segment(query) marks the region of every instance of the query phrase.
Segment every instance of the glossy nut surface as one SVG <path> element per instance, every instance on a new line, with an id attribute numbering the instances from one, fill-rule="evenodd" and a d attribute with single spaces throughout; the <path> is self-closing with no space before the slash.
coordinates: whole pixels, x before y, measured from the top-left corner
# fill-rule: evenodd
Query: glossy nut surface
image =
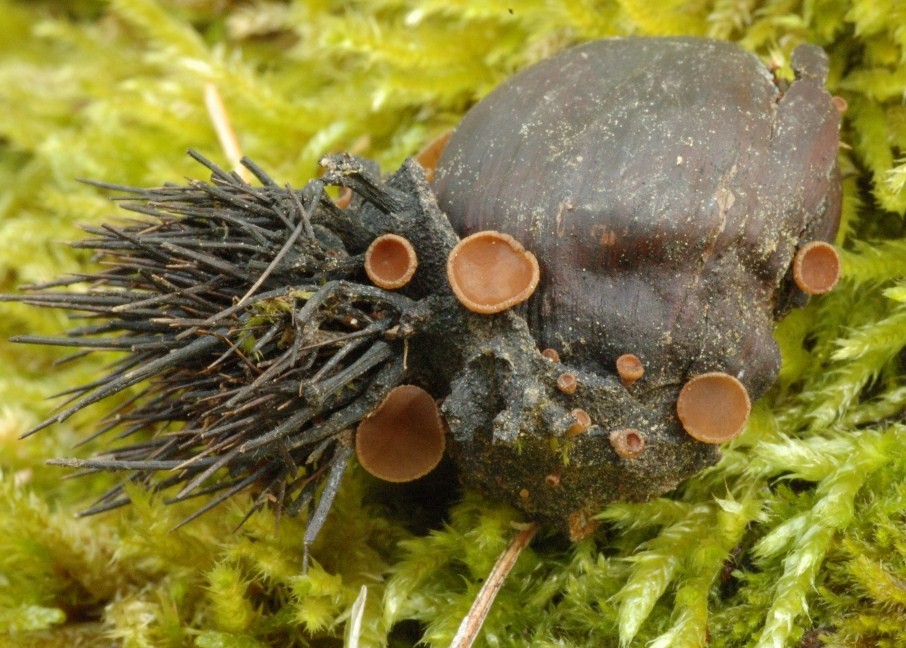
<path id="1" fill-rule="evenodd" d="M 526 308 L 526 318 L 539 347 L 569 348 L 569 365 L 591 371 L 611 366 L 627 350 L 644 359 L 646 376 L 656 382 L 679 382 L 688 370 L 690 359 L 743 378 L 755 398 L 774 383 L 781 359 L 772 334 L 775 304 L 788 302 L 790 263 L 803 238 L 832 240 L 839 220 L 841 196 L 837 159 L 840 113 L 824 87 L 828 66 L 826 56 L 815 46 L 801 46 L 791 62 L 797 77 L 788 88 L 778 86 L 758 58 L 729 42 L 690 38 L 623 38 L 591 42 L 561 53 L 514 76 L 471 109 L 452 136 L 439 161 L 433 186 L 440 207 L 460 234 L 492 229 L 509 232 L 537 256 L 543 270 L 539 288 Z"/>

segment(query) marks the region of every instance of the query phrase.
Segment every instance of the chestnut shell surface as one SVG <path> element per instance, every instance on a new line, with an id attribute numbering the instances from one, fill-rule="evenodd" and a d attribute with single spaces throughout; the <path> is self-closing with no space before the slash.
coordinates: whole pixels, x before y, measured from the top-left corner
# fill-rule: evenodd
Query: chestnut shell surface
<path id="1" fill-rule="evenodd" d="M 839 223 L 841 190 L 836 159 L 841 118 L 824 86 L 829 63 L 821 48 L 802 44 L 792 55 L 795 80 L 787 84 L 775 78 L 755 56 L 730 43 L 696 38 L 615 38 L 587 43 L 541 62 L 511 78 L 472 108 L 455 131 L 438 162 L 433 187 L 440 207 L 461 237 L 488 228 L 511 234 L 539 258 L 542 279 L 534 295 L 521 310 L 539 349 L 555 348 L 565 364 L 607 378 L 621 355 L 632 352 L 644 363 L 645 375 L 628 396 L 592 406 L 577 400 L 576 405 L 601 414 L 594 419 L 605 439 L 613 429 L 634 428 L 646 435 L 646 451 L 628 467 L 604 474 L 598 467 L 569 465 L 572 477 L 560 476 L 560 489 L 572 481 L 576 507 L 582 499 L 593 505 L 615 498 L 641 499 L 661 493 L 718 457 L 683 433 L 673 408 L 679 388 L 694 375 L 721 371 L 739 379 L 754 400 L 774 383 L 781 358 L 771 333 L 776 318 L 807 297 L 793 284 L 790 268 L 797 248 L 813 240 L 832 240 Z M 464 479 L 486 490 L 529 488 L 532 477 L 523 467 L 534 452 L 520 441 L 520 456 L 507 461 L 500 437 L 476 444 L 474 436 L 458 435 Z M 621 462 L 601 456 L 590 464 Z M 512 498 L 514 504 L 528 509 L 524 499 Z"/>

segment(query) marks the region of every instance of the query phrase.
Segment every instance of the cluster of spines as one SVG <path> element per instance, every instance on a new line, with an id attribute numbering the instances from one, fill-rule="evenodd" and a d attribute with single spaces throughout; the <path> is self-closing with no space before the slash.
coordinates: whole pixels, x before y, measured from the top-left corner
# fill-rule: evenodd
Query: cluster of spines
<path id="1" fill-rule="evenodd" d="M 64 459 L 55 462 L 88 471 L 131 470 L 126 479 L 103 494 L 85 513 L 97 513 L 129 503 L 125 485 L 133 481 L 155 490 L 181 487 L 167 502 L 215 494 L 180 526 L 241 491 L 258 492 L 249 514 L 271 500 L 278 512 L 296 513 L 312 504 L 318 485 L 327 484 L 309 523 L 308 546 L 323 521 L 352 451 L 351 428 L 373 410 L 404 373 L 390 330 L 409 301 L 406 297 L 350 280 L 362 272 L 362 255 L 348 255 L 336 235 L 311 221 L 314 213 L 335 209 L 317 180 L 300 191 L 276 185 L 258 166 L 244 162 L 262 185 L 254 186 L 193 153 L 212 173 L 212 181 L 149 189 L 99 185 L 126 194 L 123 207 L 143 217 L 86 229 L 92 236 L 73 245 L 95 251 L 103 270 L 30 287 L 13 299 L 34 305 L 71 310 L 90 322 L 59 337 L 21 336 L 15 341 L 78 347 L 77 357 L 96 349 L 125 352 L 102 378 L 60 394 L 69 397 L 56 414 L 27 433 L 61 422 L 83 408 L 133 387 L 133 393 L 109 413 L 93 438 L 117 428 L 120 446 L 88 460 Z"/>

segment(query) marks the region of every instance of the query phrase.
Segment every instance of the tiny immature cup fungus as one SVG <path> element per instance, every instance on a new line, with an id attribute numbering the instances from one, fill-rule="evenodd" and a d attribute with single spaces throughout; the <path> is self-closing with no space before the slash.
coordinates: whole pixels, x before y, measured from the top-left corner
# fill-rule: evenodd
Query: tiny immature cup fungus
<path id="1" fill-rule="evenodd" d="M 612 447 L 617 455 L 625 459 L 633 459 L 639 455 L 645 448 L 645 438 L 638 430 L 630 428 L 613 430 L 609 436 L 609 440 Z"/>
<path id="2" fill-rule="evenodd" d="M 370 416 L 361 421 L 356 432 L 355 451 L 359 462 L 365 470 L 374 476 L 385 481 L 398 483 L 412 481 L 424 476 L 433 470 L 441 460 L 445 449 L 445 433 L 435 401 L 427 391 L 414 385 L 401 385 L 392 390 Z"/>
<path id="3" fill-rule="evenodd" d="M 545 348 L 541 353 L 542 356 L 556 363 L 560 363 L 560 357 L 558 351 L 552 348 Z"/>
<path id="4" fill-rule="evenodd" d="M 592 426 L 592 420 L 589 414 L 583 409 L 576 408 L 571 411 L 574 421 L 568 428 L 566 432 L 567 438 L 573 438 L 587 431 Z"/>
<path id="5" fill-rule="evenodd" d="M 462 239 L 448 255 L 447 270 L 448 280 L 453 291 L 459 301 L 470 310 L 482 314 L 491 314 L 501 312 L 528 299 L 537 287 L 540 277 L 540 270 L 537 258 L 510 235 L 495 231 L 481 231 Z"/>
<path id="6" fill-rule="evenodd" d="M 334 200 L 334 204 L 340 209 L 344 209 L 348 208 L 352 201 L 353 193 L 351 189 L 347 187 L 343 187 L 340 191 L 338 195 Z"/>
<path id="7" fill-rule="evenodd" d="M 644 373 L 644 368 L 640 359 L 633 354 L 623 354 L 616 360 L 616 369 L 621 381 L 625 387 L 629 387 L 643 377 Z"/>
<path id="8" fill-rule="evenodd" d="M 831 244 L 821 241 L 812 241 L 800 248 L 795 255 L 793 263 L 793 277 L 796 284 L 801 290 L 810 295 L 820 295 L 828 292 L 837 284 L 840 274 L 840 259 L 836 250 Z"/>
<path id="9" fill-rule="evenodd" d="M 402 236 L 391 234 L 384 234 L 373 241 L 367 250 L 365 256 L 365 270 L 370 280 L 378 287 L 389 290 L 394 290 L 405 286 L 411 279 L 418 265 L 416 252 L 410 242 Z"/>
<path id="10" fill-rule="evenodd" d="M 716 444 L 724 443 L 734 438 L 742 432 L 748 419 L 751 407 L 750 399 L 746 387 L 736 378 L 723 372 L 712 372 L 699 375 L 688 381 L 680 391 L 676 407 L 678 416 L 686 432 L 695 439 L 705 443 Z"/>

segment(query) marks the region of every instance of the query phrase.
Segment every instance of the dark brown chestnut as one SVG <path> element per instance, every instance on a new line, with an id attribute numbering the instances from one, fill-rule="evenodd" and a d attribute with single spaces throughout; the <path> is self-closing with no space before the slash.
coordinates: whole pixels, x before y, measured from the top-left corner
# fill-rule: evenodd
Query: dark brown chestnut
<path id="1" fill-rule="evenodd" d="M 437 163 L 433 186 L 439 205 L 462 237 L 485 229 L 509 233 L 537 256 L 542 271 L 537 291 L 515 311 L 524 316 L 538 349 L 557 348 L 563 365 L 548 370 L 566 409 L 574 391 L 563 386 L 562 375 L 583 386 L 582 405 L 595 423 L 594 431 L 571 438 L 569 465 L 558 467 L 545 437 L 499 430 L 502 417 L 493 418 L 493 441 L 454 432 L 463 479 L 486 492 L 516 492 L 536 474 L 558 474 L 557 496 L 542 488 L 531 488 L 531 497 L 511 502 L 530 512 L 562 520 L 564 513 L 578 515 L 613 499 L 642 499 L 667 490 L 717 459 L 716 445 L 739 434 L 749 413 L 749 398 L 758 398 L 775 380 L 781 358 L 772 337 L 773 322 L 795 301 L 831 288 L 837 277 L 831 241 L 838 227 L 841 193 L 837 162 L 840 105 L 824 90 L 828 59 L 818 47 L 801 45 L 791 58 L 796 77 L 786 88 L 753 55 L 730 43 L 694 38 L 623 38 L 591 42 L 564 52 L 516 75 L 474 106 L 454 132 Z M 519 452 L 501 450 L 518 439 Z M 626 389 L 644 373 L 645 382 Z"/>
<path id="2" fill-rule="evenodd" d="M 836 159 L 840 115 L 824 86 L 827 64 L 825 54 L 812 45 L 798 48 L 792 60 L 798 79 L 783 93 L 756 57 L 731 43 L 692 38 L 623 38 L 591 42 L 544 61 L 508 80 L 470 111 L 452 135 L 438 163 L 434 187 L 439 204 L 461 236 L 488 229 L 510 233 L 539 258 L 542 281 L 524 313 L 540 346 L 571 350 L 564 360 L 590 370 L 613 366 L 627 348 L 646 359 L 646 377 L 653 385 L 682 381 L 683 377 L 717 369 L 739 377 L 755 398 L 774 382 L 780 358 L 771 334 L 775 308 L 792 285 L 784 282 L 796 249 L 806 241 L 830 238 L 836 229 L 840 210 L 840 192 Z"/>

